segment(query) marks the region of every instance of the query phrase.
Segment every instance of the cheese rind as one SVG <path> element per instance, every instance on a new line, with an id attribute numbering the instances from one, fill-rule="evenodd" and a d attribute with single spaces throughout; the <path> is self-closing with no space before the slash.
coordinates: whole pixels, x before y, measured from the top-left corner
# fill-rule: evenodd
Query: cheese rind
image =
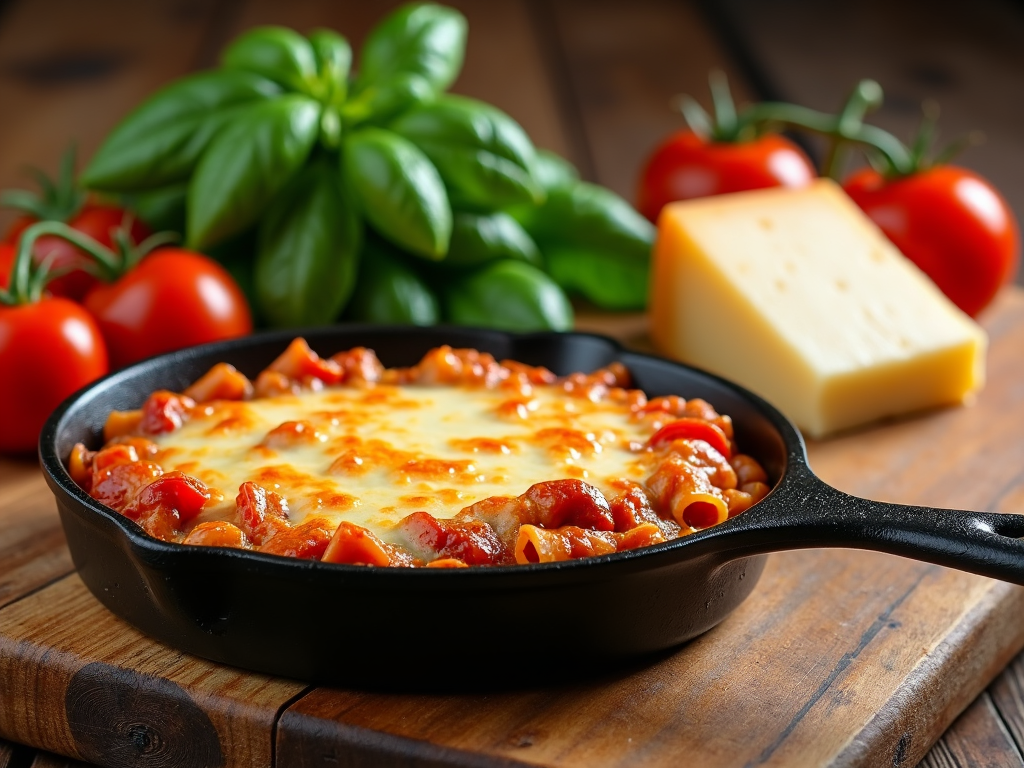
<path id="1" fill-rule="evenodd" d="M 818 437 L 888 416 L 963 400 L 983 385 L 986 338 L 981 328 L 952 304 L 917 267 L 905 258 L 833 181 L 821 180 L 806 188 L 760 190 L 670 204 L 661 215 L 652 271 L 651 311 L 653 340 L 661 352 L 727 377 L 767 398 L 811 436 Z"/>

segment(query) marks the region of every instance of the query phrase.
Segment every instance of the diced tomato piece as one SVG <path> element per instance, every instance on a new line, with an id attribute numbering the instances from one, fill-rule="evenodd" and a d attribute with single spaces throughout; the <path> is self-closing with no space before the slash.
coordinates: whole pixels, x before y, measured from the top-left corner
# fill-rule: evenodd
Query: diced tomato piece
<path id="1" fill-rule="evenodd" d="M 333 360 L 321 358 L 312 350 L 303 338 L 295 338 L 285 351 L 269 366 L 267 370 L 281 373 L 293 380 L 300 380 L 306 377 L 312 377 L 320 380 L 325 384 L 337 384 L 344 378 L 344 370 L 341 365 Z"/>
<path id="2" fill-rule="evenodd" d="M 195 526 L 181 542 L 189 545 L 216 546 L 238 548 L 245 548 L 249 543 L 247 538 L 241 529 L 229 522 L 223 521 L 205 521 Z"/>
<path id="3" fill-rule="evenodd" d="M 562 479 L 538 483 L 530 487 L 521 498 L 533 507 L 529 516 L 537 524 L 545 528 L 557 528 L 565 526 L 574 526 L 601 531 L 613 531 L 615 526 L 614 520 L 608 501 L 598 489 L 578 479 Z"/>
<path id="4" fill-rule="evenodd" d="M 206 485 L 196 478 L 177 471 L 171 471 L 166 473 L 143 488 L 129 507 L 123 513 L 133 519 L 140 519 L 155 514 L 166 516 L 174 529 L 180 529 L 182 524 L 194 519 L 202 510 L 210 498 L 210 493 Z"/>
<path id="5" fill-rule="evenodd" d="M 341 366 L 344 373 L 343 380 L 350 383 L 354 380 L 370 383 L 379 381 L 383 375 L 384 368 L 373 350 L 363 347 L 356 347 L 349 350 L 337 353 L 329 359 Z"/>
<path id="6" fill-rule="evenodd" d="M 212 367 L 209 371 L 187 388 L 184 394 L 197 402 L 202 403 L 218 400 L 246 400 L 252 397 L 254 391 L 254 387 L 247 377 L 230 364 L 222 362 Z"/>
<path id="7" fill-rule="evenodd" d="M 317 517 L 293 528 L 286 527 L 278 529 L 258 550 L 262 552 L 303 559 L 318 560 L 322 558 L 332 539 L 333 532 L 330 528 L 328 522 Z"/>
<path id="8" fill-rule="evenodd" d="M 195 404 L 191 398 L 165 390 L 159 390 L 150 395 L 143 406 L 140 428 L 143 433 L 155 435 L 171 432 L 180 428 L 188 417 Z"/>
<path id="9" fill-rule="evenodd" d="M 132 501 L 140 490 L 162 474 L 161 466 L 148 462 L 134 461 L 114 464 L 105 468 L 94 469 L 90 495 L 100 502 L 120 512 Z M 101 451 L 97 457 L 106 451 Z"/>
<path id="10" fill-rule="evenodd" d="M 240 487 L 236 503 L 242 529 L 254 544 L 261 545 L 268 541 L 278 532 L 287 528 L 288 507 L 286 499 L 278 494 L 267 490 L 254 482 L 245 482 Z"/>
<path id="11" fill-rule="evenodd" d="M 648 443 L 653 447 L 681 439 L 697 439 L 705 441 L 718 451 L 727 459 L 731 457 L 732 451 L 729 440 L 725 433 L 719 426 L 699 418 L 683 417 L 669 423 L 653 434 Z"/>
<path id="12" fill-rule="evenodd" d="M 433 552 L 439 558 L 454 558 L 471 565 L 491 565 L 510 561 L 511 554 L 499 538 L 493 527 L 481 520 L 438 520 L 428 513 L 420 511 L 403 518 L 398 525 L 418 548 Z"/>
<path id="13" fill-rule="evenodd" d="M 76 443 L 72 450 L 68 462 L 68 472 L 76 484 L 88 493 L 91 488 L 93 467 L 95 452 L 90 451 L 81 443 Z"/>
<path id="14" fill-rule="evenodd" d="M 380 566 L 387 566 L 391 564 L 391 555 L 386 544 L 367 529 L 344 520 L 336 530 L 322 558 L 323 562 Z"/>

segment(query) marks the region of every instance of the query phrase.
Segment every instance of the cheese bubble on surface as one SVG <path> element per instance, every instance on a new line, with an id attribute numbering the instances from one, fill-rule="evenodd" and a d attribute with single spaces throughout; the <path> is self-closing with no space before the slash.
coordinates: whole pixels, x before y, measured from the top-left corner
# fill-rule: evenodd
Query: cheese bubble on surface
<path id="1" fill-rule="evenodd" d="M 652 337 L 660 352 L 733 380 L 769 400 L 813 438 L 886 417 L 960 401 L 983 385 L 986 336 L 981 328 L 947 299 L 922 271 L 905 258 L 834 182 L 820 179 L 807 188 L 761 190 L 673 203 L 661 215 L 652 271 L 651 308 Z"/>

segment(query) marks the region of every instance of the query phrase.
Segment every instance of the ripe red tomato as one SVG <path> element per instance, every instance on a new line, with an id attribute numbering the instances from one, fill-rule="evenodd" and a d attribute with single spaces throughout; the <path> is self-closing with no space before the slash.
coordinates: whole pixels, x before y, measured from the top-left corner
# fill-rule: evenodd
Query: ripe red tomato
<path id="1" fill-rule="evenodd" d="M 0 288 L 6 288 L 9 283 L 9 276 L 13 267 L 14 261 L 16 254 L 16 249 L 12 244 L 0 242 Z"/>
<path id="2" fill-rule="evenodd" d="M 809 184 L 817 175 L 813 165 L 802 150 L 792 142 L 777 134 L 767 134 L 749 142 L 708 142 L 690 130 L 683 130 L 672 135 L 652 153 L 642 171 L 638 191 L 638 210 L 652 222 L 656 220 L 663 206 L 673 201 L 776 186 L 799 187 Z"/>
<path id="3" fill-rule="evenodd" d="M 1019 261 L 1020 234 L 1014 215 L 998 192 L 985 180 L 971 171 L 951 165 L 940 165 L 889 182 L 873 169 L 859 170 L 844 183 L 844 189 L 901 251 L 929 276 L 948 297 L 968 315 L 975 316 L 993 299 L 999 288 L 1013 278 Z"/>
<path id="4" fill-rule="evenodd" d="M 92 263 L 91 258 L 66 240 L 53 236 L 43 236 L 38 239 L 33 250 L 33 259 L 37 264 L 53 253 L 52 269 L 69 268 L 73 271 L 50 282 L 46 288 L 52 295 L 81 300 L 90 289 L 98 283 L 98 279 L 78 267 Z M 69 226 L 91 237 L 107 248 L 113 248 L 113 234 L 117 229 L 130 223 L 129 231 L 134 244 L 140 242 L 151 234 L 148 227 L 122 208 L 106 205 L 87 204 L 67 222 Z M 7 235 L 8 242 L 16 244 L 23 231 L 37 221 L 34 217 L 24 216 L 15 221 Z"/>
<path id="5" fill-rule="evenodd" d="M 253 330 L 250 312 L 241 290 L 225 269 L 212 260 L 198 253 L 174 248 L 162 248 L 143 258 L 140 263 L 113 283 L 96 285 L 85 297 L 84 305 L 97 321 L 108 348 L 112 367 L 117 368 L 150 356 L 197 344 L 245 335 Z"/>
<path id="6" fill-rule="evenodd" d="M 55 407 L 65 398 L 83 386 L 106 373 L 108 369 L 107 351 L 96 323 L 82 307 L 67 299 L 47 297 L 37 302 L 10 306 L 0 305 L 0 434 L 0 453 L 30 452 L 35 449 L 43 423 Z"/>

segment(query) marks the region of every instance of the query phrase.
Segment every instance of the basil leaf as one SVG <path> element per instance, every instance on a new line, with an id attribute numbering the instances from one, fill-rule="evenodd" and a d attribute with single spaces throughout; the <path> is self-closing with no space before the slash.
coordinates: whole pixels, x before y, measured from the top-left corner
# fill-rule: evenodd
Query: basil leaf
<path id="1" fill-rule="evenodd" d="M 579 181 L 579 172 L 569 161 L 548 150 L 537 149 L 533 167 L 534 177 L 543 189 L 548 192 L 558 188 L 568 187 Z"/>
<path id="2" fill-rule="evenodd" d="M 541 266 L 541 257 L 537 246 L 523 228 L 512 217 L 505 213 L 481 214 L 458 212 L 454 216 L 451 241 L 447 255 L 440 264 L 448 266 L 471 266 L 503 259 L 514 259 Z"/>
<path id="3" fill-rule="evenodd" d="M 385 123 L 403 111 L 429 100 L 435 95 L 432 86 L 423 76 L 413 73 L 402 73 L 390 79 L 370 85 L 361 92 L 357 98 L 348 101 L 342 108 L 342 113 L 349 124 L 354 125 L 368 121 L 375 124 Z"/>
<path id="4" fill-rule="evenodd" d="M 139 219 L 155 232 L 171 231 L 185 233 L 187 189 L 187 182 L 163 188 L 122 195 L 119 199 L 124 206 L 135 213 Z"/>
<path id="5" fill-rule="evenodd" d="M 281 88 L 269 80 L 249 72 L 215 71 L 188 77 L 157 92 L 126 117 L 110 134 L 93 157 L 79 179 L 85 186 L 110 191 L 133 191 L 163 187 L 187 179 L 202 153 L 225 122 L 235 115 L 235 107 L 267 99 L 278 94 Z"/>
<path id="6" fill-rule="evenodd" d="M 536 203 L 543 200 L 544 192 L 532 175 L 535 151 L 528 137 L 521 127 L 506 114 L 487 104 L 463 97 L 445 96 L 434 102 L 425 104 L 406 112 L 391 125 L 391 129 L 415 143 L 436 166 L 447 187 L 454 205 L 488 210 L 523 203 Z"/>
<path id="7" fill-rule="evenodd" d="M 290 94 L 245 109 L 219 133 L 203 155 L 190 182 L 188 197 L 188 241 L 191 247 L 200 249 L 238 232 L 254 223 L 269 202 L 305 162 L 318 134 L 321 105 L 306 96 Z"/>
<path id="8" fill-rule="evenodd" d="M 356 192 L 363 214 L 382 236 L 416 254 L 434 260 L 442 258 L 447 251 L 452 227 L 452 214 L 444 186 L 433 165 L 412 143 L 389 131 L 368 126 L 350 134 L 344 143 L 343 171 L 348 185 Z"/>
<path id="9" fill-rule="evenodd" d="M 443 298 L 446 318 L 455 324 L 479 326 L 511 331 L 570 330 L 573 324 L 573 310 L 564 293 L 543 271 L 523 262 L 506 260 L 495 262 L 448 284 Z"/>
<path id="10" fill-rule="evenodd" d="M 568 293 L 578 293 L 599 307 L 612 310 L 642 309 L 646 306 L 650 279 L 649 260 L 634 258 L 621 252 L 555 247 L 544 251 L 548 274 Z"/>
<path id="11" fill-rule="evenodd" d="M 307 166 L 277 195 L 259 225 L 255 278 L 256 296 L 261 313 L 272 327 L 289 327 L 330 323 L 336 318 L 350 297 L 355 284 L 362 227 L 351 200 L 345 199 L 337 173 L 333 166 L 321 161 Z"/>
<path id="12" fill-rule="evenodd" d="M 261 75 L 287 88 L 318 98 L 323 96 L 317 77 L 317 63 L 311 43 L 299 33 L 289 28 L 277 26 L 264 26 L 250 30 L 235 39 L 224 51 L 221 58 L 222 67 L 229 70 L 241 70 Z"/>
<path id="13" fill-rule="evenodd" d="M 356 81 L 356 92 L 360 93 L 372 84 L 386 82 L 399 75 L 408 73 L 422 76 L 436 93 L 446 90 L 455 80 L 462 66 L 467 29 L 465 17 L 456 10 L 434 4 L 408 4 L 384 19 L 367 37 L 361 55 L 359 75 Z"/>
<path id="14" fill-rule="evenodd" d="M 613 252 L 639 260 L 648 260 L 655 237 L 655 227 L 623 199 L 606 188 L 584 182 L 577 182 L 568 186 L 552 188 L 544 204 L 537 209 L 527 228 L 544 254 L 553 245 Z"/>
<path id="15" fill-rule="evenodd" d="M 352 54 L 351 46 L 344 37 L 331 30 L 325 29 L 318 29 L 309 34 L 308 38 L 316 58 L 318 78 L 321 85 L 323 102 L 339 107 L 344 104 L 347 92 L 347 81 L 351 66 Z"/>
<path id="16" fill-rule="evenodd" d="M 346 314 L 349 319 L 364 322 L 426 326 L 436 324 L 440 318 L 437 298 L 426 284 L 393 247 L 377 238 L 367 237 L 360 261 L 359 276 L 355 293 Z"/>
<path id="17" fill-rule="evenodd" d="M 623 199 L 609 190 L 589 183 L 576 182 L 552 188 L 544 205 L 534 209 L 523 225 L 536 241 L 544 256 L 549 273 L 565 289 L 580 293 L 599 306 L 611 309 L 642 308 L 646 303 L 650 257 L 656 229 Z"/>

